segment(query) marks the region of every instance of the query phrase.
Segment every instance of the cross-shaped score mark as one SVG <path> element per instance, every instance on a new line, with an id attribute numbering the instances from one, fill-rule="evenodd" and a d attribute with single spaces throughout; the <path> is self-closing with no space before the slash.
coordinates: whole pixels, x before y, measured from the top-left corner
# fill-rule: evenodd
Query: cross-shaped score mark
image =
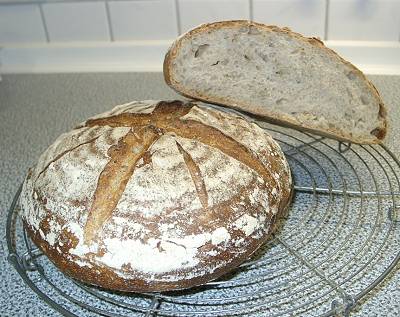
<path id="1" fill-rule="evenodd" d="M 117 144 L 109 148 L 108 153 L 110 160 L 100 174 L 85 226 L 84 235 L 85 244 L 90 244 L 96 237 L 107 220 L 112 214 L 125 190 L 126 185 L 134 173 L 138 161 L 143 157 L 144 163 L 151 163 L 151 146 L 163 135 L 167 134 L 196 141 L 217 149 L 247 166 L 256 172 L 272 188 L 280 188 L 279 184 L 255 154 L 242 144 L 222 132 L 216 128 L 191 119 L 183 118 L 195 105 L 190 103 L 184 103 L 180 101 L 159 102 L 151 113 L 123 113 L 107 117 L 88 120 L 84 126 L 89 127 L 107 126 L 114 127 L 127 127 L 131 128 L 129 132 L 119 140 Z M 204 209 L 208 209 L 208 193 L 200 169 L 193 158 L 176 139 L 175 141 L 178 149 L 183 158 L 192 179 L 201 204 Z M 274 205 L 277 201 L 273 194 L 269 194 L 270 204 Z M 56 157 L 58 159 L 69 151 L 67 151 Z"/>

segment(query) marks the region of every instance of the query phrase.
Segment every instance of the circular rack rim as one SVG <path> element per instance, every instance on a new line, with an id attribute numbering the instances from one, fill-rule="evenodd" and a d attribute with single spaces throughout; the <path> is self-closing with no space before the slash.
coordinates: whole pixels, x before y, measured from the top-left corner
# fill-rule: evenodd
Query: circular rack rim
<path id="1" fill-rule="evenodd" d="M 10 208 L 8 212 L 6 234 L 8 250 L 8 260 L 19 274 L 24 282 L 43 300 L 55 310 L 66 316 L 77 316 L 41 290 L 33 279 L 27 273 L 31 270 L 37 271 L 42 279 L 55 287 L 47 277 L 43 269 L 36 261 L 36 257 L 41 254 L 38 248 L 34 249 L 24 229 L 23 234 L 24 242 L 27 250 L 23 255 L 18 254 L 12 239 L 12 224 L 22 188 L 22 184 L 16 193 Z M 384 280 L 387 275 L 392 271 L 400 260 L 400 250 L 389 264 L 371 283 L 355 296 L 350 296 L 343 291 L 342 302 L 336 300 L 332 301 L 330 309 L 319 316 L 330 316 L 339 312 L 344 315 L 348 315 L 353 307 L 368 293 Z M 332 188 L 332 183 L 325 188 L 318 187 L 314 181 L 312 186 L 295 186 L 295 192 L 307 192 L 333 195 L 337 194 L 352 195 L 360 195 L 361 199 L 366 196 L 377 196 L 384 195 L 392 198 L 393 206 L 388 212 L 388 217 L 394 228 L 399 222 L 394 215 L 395 208 L 399 208 L 394 198 L 400 195 L 392 190 L 384 193 L 376 191 L 366 191 L 362 189 L 358 192 L 349 190 L 345 187 L 341 190 Z M 167 294 L 152 293 L 150 294 L 137 294 L 137 296 L 146 296 L 149 300 L 149 305 L 145 307 L 138 306 L 134 307 L 135 311 L 149 316 L 156 314 L 170 316 L 174 312 L 168 311 L 166 312 L 159 310 L 160 301 L 170 301 L 176 304 L 184 303 L 185 305 L 192 304 L 189 296 L 179 300 Z M 307 133 L 301 133 L 311 139 L 308 143 L 301 139 L 274 129 L 266 129 L 270 132 L 276 132 L 298 140 L 303 143 L 296 147 L 286 142 L 290 149 L 285 154 L 292 159 L 297 160 L 292 157 L 291 151 L 309 147 L 315 149 L 315 145 L 322 143 L 329 148 L 334 149 L 330 145 L 324 142 L 325 137 L 317 137 Z M 76 299 L 56 288 L 57 292 L 72 303 L 96 313 L 108 316 L 123 316 L 118 314 L 108 313 L 99 308 L 93 307 Z M 73 281 L 74 285 L 99 299 L 116 305 L 120 304 L 117 300 L 103 295 L 99 292 L 77 281 Z M 386 160 L 396 178 L 398 187 L 400 187 L 399 179 L 393 168 L 389 163 L 375 147 L 358 145 L 372 156 L 374 151 Z M 376 146 L 390 156 L 397 168 L 400 168 L 400 162 L 386 146 L 382 144 Z M 228 280 L 219 280 L 207 283 L 208 286 L 229 287 L 230 283 L 238 283 Z M 352 149 L 352 144 L 339 142 L 337 153 L 342 154 Z M 272 240 L 280 243 L 301 260 L 301 256 L 296 254 L 296 250 L 292 248 L 276 235 Z M 239 267 L 243 268 L 265 264 L 265 260 L 250 260 Z M 322 279 L 327 279 L 318 269 L 306 263 L 310 271 L 317 275 Z M 340 285 L 333 283 L 332 287 L 341 292 Z M 201 316 L 202 312 L 191 312 L 190 315 Z M 261 280 L 256 278 L 252 283 L 257 283 Z M 305 165 L 298 160 L 298 166 Z M 180 311 L 177 316 L 181 316 L 184 312 Z M 286 141 L 276 140 L 282 144 Z M 210 315 L 209 310 L 203 313 Z M 310 160 L 316 160 L 309 155 Z M 383 168 L 380 162 L 375 158 L 377 162 Z M 244 285 L 250 282 L 245 280 Z M 307 166 L 302 167 L 307 171 Z M 325 154 L 318 150 L 323 154 L 329 159 Z M 391 189 L 392 185 L 389 179 Z"/>

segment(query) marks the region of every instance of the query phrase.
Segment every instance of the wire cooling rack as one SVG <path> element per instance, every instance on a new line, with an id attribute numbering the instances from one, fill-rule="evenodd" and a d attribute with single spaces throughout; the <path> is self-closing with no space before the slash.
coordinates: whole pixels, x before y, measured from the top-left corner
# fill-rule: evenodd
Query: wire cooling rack
<path id="1" fill-rule="evenodd" d="M 20 189 L 16 195 L 9 212 L 7 225 L 8 259 L 28 286 L 53 308 L 66 316 L 199 316 L 230 316 L 235 315 L 258 316 L 325 316 L 336 315 L 347 316 L 362 298 L 382 281 L 396 265 L 400 258 L 400 236 L 399 213 L 400 185 L 399 181 L 400 163 L 384 145 L 367 146 L 343 143 L 301 132 L 275 126 L 263 124 L 264 128 L 279 142 L 290 164 L 295 184 L 295 195 L 288 215 L 278 232 L 250 259 L 236 270 L 218 280 L 186 291 L 144 294 L 111 292 L 83 284 L 64 275 L 31 243 L 21 223 L 18 204 Z"/>

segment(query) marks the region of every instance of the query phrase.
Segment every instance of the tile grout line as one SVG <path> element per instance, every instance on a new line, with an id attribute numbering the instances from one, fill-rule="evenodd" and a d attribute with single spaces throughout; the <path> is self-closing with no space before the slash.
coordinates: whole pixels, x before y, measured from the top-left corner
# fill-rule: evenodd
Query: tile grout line
<path id="1" fill-rule="evenodd" d="M 252 22 L 254 19 L 254 14 L 253 10 L 254 12 L 253 5 L 253 0 L 248 0 L 249 2 L 249 18 Z"/>
<path id="2" fill-rule="evenodd" d="M 329 16 L 330 0 L 325 0 L 325 12 L 324 35 L 324 41 L 328 40 L 329 22 Z"/>
<path id="3" fill-rule="evenodd" d="M 106 0 L 105 3 L 106 16 L 107 20 L 108 29 L 109 33 L 110 41 L 113 42 L 115 41 L 113 27 L 112 29 L 111 16 L 109 6 L 109 1 Z"/>
<path id="4" fill-rule="evenodd" d="M 44 29 L 46 40 L 47 43 L 50 43 L 50 38 L 48 29 L 44 14 L 43 7 L 42 8 L 42 3 L 38 3 L 38 5 L 40 13 L 42 24 L 42 25 Z"/>
<path id="5" fill-rule="evenodd" d="M 182 33 L 181 19 L 180 12 L 179 1 L 177 0 L 175 0 L 175 5 L 176 19 L 178 35 L 181 35 Z"/>

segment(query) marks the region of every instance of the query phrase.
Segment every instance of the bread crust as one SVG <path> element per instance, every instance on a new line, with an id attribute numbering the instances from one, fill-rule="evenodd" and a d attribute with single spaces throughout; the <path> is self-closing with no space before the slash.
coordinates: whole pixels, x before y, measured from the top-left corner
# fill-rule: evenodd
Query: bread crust
<path id="1" fill-rule="evenodd" d="M 72 131 L 63 135 L 43 153 L 36 167 L 29 172 L 24 184 L 21 196 L 22 216 L 25 228 L 33 241 L 62 272 L 80 281 L 108 289 L 131 292 L 156 292 L 183 289 L 203 284 L 228 272 L 250 257 L 273 233 L 277 219 L 284 215 L 289 205 L 292 193 L 292 181 L 289 167 L 279 147 L 264 130 L 238 116 L 226 112 L 179 101 L 167 102 L 146 101 L 127 104 L 87 120 Z M 144 150 L 143 134 L 149 130 L 153 143 Z M 133 158 L 134 170 L 131 174 L 126 166 L 130 154 Z M 103 196 L 116 202 L 97 207 Z M 104 175 L 113 180 L 119 180 L 117 187 L 101 179 Z M 170 195 L 181 189 L 181 195 L 169 201 Z M 93 216 L 100 210 L 105 218 Z M 156 191 L 162 195 L 152 197 Z M 75 175 L 84 181 L 75 180 Z M 158 140 L 153 140 L 159 132 Z"/>
<path id="2" fill-rule="evenodd" d="M 246 20 L 232 20 L 203 24 L 187 32 L 174 41 L 166 54 L 163 65 L 163 72 L 166 83 L 177 92 L 186 97 L 210 103 L 226 106 L 256 115 L 269 122 L 317 134 L 342 141 L 364 144 L 368 144 L 381 143 L 387 133 L 388 128 L 387 111 L 378 91 L 376 88 L 357 67 L 344 59 L 331 49 L 325 46 L 323 42 L 317 38 L 313 37 L 309 38 L 292 31 L 288 28 L 282 28 L 272 25 L 268 25 Z M 184 40 L 192 37 L 197 34 L 209 31 L 215 29 L 228 28 L 250 27 L 255 26 L 269 31 L 286 34 L 301 41 L 322 49 L 326 54 L 348 66 L 352 69 L 353 73 L 366 83 L 372 93 L 379 102 L 379 119 L 383 121 L 383 126 L 376 131 L 375 138 L 361 139 L 345 136 L 335 129 L 329 128 L 319 129 L 302 124 L 300 124 L 288 116 L 282 115 L 279 118 L 276 114 L 268 113 L 267 106 L 262 113 L 253 109 L 252 105 L 240 102 L 233 104 L 227 102 L 222 98 L 212 98 L 204 94 L 194 94 L 190 92 L 182 85 L 173 78 L 172 74 L 173 60 L 177 55 Z"/>

